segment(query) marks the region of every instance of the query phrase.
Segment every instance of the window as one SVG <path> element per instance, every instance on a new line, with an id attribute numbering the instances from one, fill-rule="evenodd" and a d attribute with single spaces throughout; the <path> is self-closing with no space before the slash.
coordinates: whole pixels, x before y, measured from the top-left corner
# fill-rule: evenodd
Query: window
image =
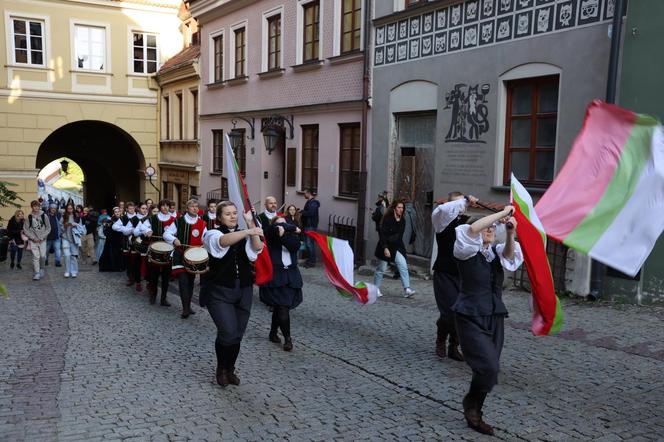
<path id="1" fill-rule="evenodd" d="M 191 92 L 192 96 L 193 118 L 193 139 L 196 140 L 198 139 L 198 91 L 196 90 L 192 90 Z"/>
<path id="2" fill-rule="evenodd" d="M 234 30 L 235 36 L 235 77 L 237 78 L 246 76 L 245 75 L 245 27 Z"/>
<path id="3" fill-rule="evenodd" d="M 302 180 L 301 185 L 302 189 L 306 189 L 310 188 L 317 191 L 318 175 L 318 160 L 319 138 L 319 125 L 302 125 Z"/>
<path id="4" fill-rule="evenodd" d="M 539 77 L 506 82 L 507 92 L 507 125 L 506 129 L 504 183 L 509 186 L 511 171 L 522 183 L 534 186 L 545 187 L 552 181 L 553 177 L 557 123 L 559 76 Z"/>
<path id="5" fill-rule="evenodd" d="M 296 170 L 297 152 L 296 148 L 288 148 L 286 154 L 286 165 L 287 169 L 286 176 L 286 185 L 290 187 L 296 187 Z"/>
<path id="6" fill-rule="evenodd" d="M 420 3 L 424 3 L 423 2 L 422 0 L 405 0 L 405 7 L 407 8 L 411 6 L 414 6 Z"/>
<path id="7" fill-rule="evenodd" d="M 304 18 L 303 53 L 303 61 L 305 62 L 319 59 L 319 17 L 320 5 L 319 1 L 313 1 L 303 6 Z"/>
<path id="8" fill-rule="evenodd" d="M 245 128 L 237 128 L 234 130 L 241 132 L 240 143 L 236 150 L 234 150 L 235 159 L 238 165 L 238 168 L 242 177 L 246 177 L 246 143 Z"/>
<path id="9" fill-rule="evenodd" d="M 25 19 L 13 18 L 12 23 L 14 50 L 14 62 L 35 65 L 44 65 L 44 34 L 43 36 L 44 25 L 43 21 Z"/>
<path id="10" fill-rule="evenodd" d="M 212 130 L 213 138 L 213 173 L 223 173 L 223 130 Z"/>
<path id="11" fill-rule="evenodd" d="M 268 62 L 267 66 L 269 70 L 280 69 L 281 37 L 281 15 L 279 14 L 267 18 L 268 26 Z"/>
<path id="12" fill-rule="evenodd" d="M 99 71 L 104 71 L 104 67 L 106 58 L 106 29 L 103 27 L 80 25 L 75 25 L 75 45 L 76 67 L 80 69 L 94 70 Z"/>
<path id="13" fill-rule="evenodd" d="M 157 37 L 153 34 L 134 32 L 133 35 L 133 72 L 145 74 L 154 73 L 157 71 Z"/>
<path id="14" fill-rule="evenodd" d="M 170 104 L 169 96 L 164 96 L 164 105 L 163 103 L 165 118 L 165 138 L 166 140 L 170 139 L 170 113 L 169 102 Z"/>
<path id="15" fill-rule="evenodd" d="M 213 38 L 214 50 L 214 82 L 219 82 L 223 81 L 223 35 L 219 35 Z"/>
<path id="16" fill-rule="evenodd" d="M 342 0 L 341 47 L 341 54 L 361 49 L 360 48 L 361 36 L 361 0 Z"/>
<path id="17" fill-rule="evenodd" d="M 351 124 L 344 124 L 340 125 L 340 144 L 339 190 L 339 194 L 345 196 L 357 196 L 358 192 L 360 175 L 360 167 L 361 135 L 359 122 Z"/>
<path id="18" fill-rule="evenodd" d="M 178 131 L 179 135 L 178 139 L 184 139 L 183 115 L 183 100 L 182 93 L 176 93 L 177 104 L 178 108 Z"/>

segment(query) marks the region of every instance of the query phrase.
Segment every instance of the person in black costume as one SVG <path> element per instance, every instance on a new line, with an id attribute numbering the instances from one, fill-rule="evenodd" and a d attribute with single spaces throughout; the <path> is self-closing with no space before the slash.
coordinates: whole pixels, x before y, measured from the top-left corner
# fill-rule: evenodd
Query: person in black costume
<path id="1" fill-rule="evenodd" d="M 436 323 L 437 328 L 436 353 L 440 358 L 444 358 L 447 352 L 449 358 L 459 361 L 463 361 L 463 357 L 458 349 L 458 340 L 452 308 L 458 297 L 459 285 L 459 277 L 458 266 L 453 254 L 454 245 L 456 238 L 455 228 L 461 225 L 466 224 L 469 218 L 465 213 L 467 204 L 476 202 L 477 198 L 470 196 L 466 197 L 460 192 L 455 191 L 448 194 L 447 202 L 439 205 L 432 211 L 432 225 L 436 233 L 437 256 L 433 266 L 433 284 L 435 299 L 440 315 Z M 449 346 L 446 353 L 446 342 L 449 336 Z"/>
<path id="2" fill-rule="evenodd" d="M 504 340 L 504 319 L 507 315 L 507 310 L 502 300 L 502 287 L 504 279 L 504 270 L 516 271 L 523 261 L 523 257 L 520 246 L 515 240 L 516 221 L 512 216 L 513 206 L 506 206 L 504 210 L 478 220 L 470 225 L 466 224 L 456 227 L 456 239 L 454 245 L 454 257 L 457 259 L 460 279 L 460 288 L 457 300 L 453 306 L 460 345 L 466 362 L 472 370 L 473 374 L 469 391 L 462 401 L 465 418 L 469 427 L 481 433 L 493 435 L 493 428 L 483 420 L 482 409 L 486 396 L 498 382 L 499 362 Z M 494 245 L 496 225 L 499 221 L 507 225 L 506 243 Z"/>
<path id="3" fill-rule="evenodd" d="M 215 342 L 215 349 L 217 358 L 216 381 L 220 386 L 225 387 L 230 384 L 239 385 L 241 380 L 235 373 L 235 365 L 240 349 L 242 339 L 248 323 L 252 303 L 254 278 L 252 263 L 263 250 L 263 244 L 260 238 L 263 234 L 262 229 L 255 226 L 252 212 L 246 212 L 243 217 L 249 229 L 242 230 L 238 226 L 238 210 L 234 203 L 225 201 L 217 205 L 217 227 L 206 231 L 203 237 L 203 243 L 210 256 L 208 273 L 202 274 L 199 305 L 207 308 L 217 328 L 217 336 Z"/>
<path id="4" fill-rule="evenodd" d="M 104 232 L 106 239 L 103 251 L 99 260 L 99 272 L 119 272 L 125 270 L 123 255 L 124 234 L 122 230 L 121 213 L 119 206 L 113 209 L 113 215 L 108 226 L 104 228 Z"/>
<path id="5" fill-rule="evenodd" d="M 273 307 L 271 326 L 269 336 L 270 341 L 276 343 L 282 343 L 277 333 L 280 328 L 284 338 L 283 350 L 291 351 L 293 347 L 290 329 L 290 310 L 296 308 L 302 301 L 302 291 L 303 281 L 297 263 L 297 254 L 300 247 L 299 228 L 293 224 L 287 223 L 285 217 L 277 216 L 264 230 L 273 270 L 273 280 L 259 288 L 260 300 L 267 305 Z"/>

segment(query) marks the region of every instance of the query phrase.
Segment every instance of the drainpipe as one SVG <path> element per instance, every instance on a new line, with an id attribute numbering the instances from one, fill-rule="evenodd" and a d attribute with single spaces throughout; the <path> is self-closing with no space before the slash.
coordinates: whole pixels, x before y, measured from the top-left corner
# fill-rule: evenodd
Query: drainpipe
<path id="1" fill-rule="evenodd" d="M 622 22 L 624 12 L 625 0 L 616 0 L 612 25 L 611 30 L 611 44 L 606 93 L 606 102 L 614 104 L 616 100 L 617 82 L 619 68 Z M 588 296 L 588 300 L 595 301 L 601 297 L 605 273 L 606 273 L 606 266 L 595 260 L 591 260 L 590 292 Z"/>
<path id="2" fill-rule="evenodd" d="M 355 259 L 357 264 L 361 265 L 365 264 L 366 249 L 365 226 L 366 213 L 367 181 L 368 177 L 367 170 L 367 129 L 369 106 L 369 87 L 370 83 L 371 55 L 371 8 L 372 0 L 364 0 L 364 42 L 363 75 L 362 116 L 361 129 L 360 176 L 358 194 L 357 219 L 357 225 L 355 241 Z"/>

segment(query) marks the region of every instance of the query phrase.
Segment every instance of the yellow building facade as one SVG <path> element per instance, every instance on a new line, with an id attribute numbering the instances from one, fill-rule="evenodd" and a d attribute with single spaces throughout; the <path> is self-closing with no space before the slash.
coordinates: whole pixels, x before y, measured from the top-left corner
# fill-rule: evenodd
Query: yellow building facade
<path id="1" fill-rule="evenodd" d="M 84 192 L 87 203 L 98 207 L 110 207 L 118 201 L 159 198 L 159 176 L 152 177 L 152 184 L 145 178 L 145 168 L 150 165 L 159 170 L 159 88 L 154 77 L 164 62 L 183 48 L 181 21 L 178 17 L 180 0 L 0 0 L 3 13 L 0 36 L 1 57 L 0 70 L 0 180 L 15 183 L 25 205 L 37 197 L 37 177 L 39 170 L 52 161 L 64 156 L 80 164 L 85 176 Z M 0 216 L 7 219 L 12 210 L 0 208 Z"/>

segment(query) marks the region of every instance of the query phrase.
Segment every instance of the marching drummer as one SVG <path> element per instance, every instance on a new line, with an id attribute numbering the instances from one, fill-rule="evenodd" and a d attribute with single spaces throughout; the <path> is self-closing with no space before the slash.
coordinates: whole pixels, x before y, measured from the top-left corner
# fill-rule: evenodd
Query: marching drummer
<path id="1" fill-rule="evenodd" d="M 169 200 L 164 199 L 158 202 L 159 212 L 155 215 L 150 216 L 148 220 L 141 224 L 142 229 L 139 233 L 150 239 L 152 244 L 164 240 L 164 231 L 169 226 L 177 219 L 169 213 L 169 208 L 170 204 Z M 150 284 L 150 289 L 149 296 L 150 304 L 154 304 L 156 301 L 159 277 L 161 276 L 161 305 L 166 307 L 170 306 L 167 300 L 167 295 L 171 271 L 171 263 L 156 265 L 148 263 L 148 277 Z"/>
<path id="2" fill-rule="evenodd" d="M 210 255 L 210 271 L 202 276 L 202 284 L 200 305 L 207 308 L 217 328 L 217 336 L 215 342 L 215 350 L 217 358 L 216 380 L 220 386 L 225 387 L 229 384 L 240 385 L 240 379 L 235 373 L 235 365 L 240 349 L 242 338 L 247 326 L 251 310 L 254 278 L 251 262 L 256 260 L 263 247 L 260 237 L 263 233 L 262 229 L 255 226 L 251 212 L 244 213 L 244 219 L 248 228 L 243 230 L 238 225 L 238 210 L 234 203 L 225 200 L 217 206 L 217 227 L 208 231 L 204 237 L 205 247 Z"/>
<path id="3" fill-rule="evenodd" d="M 166 228 L 163 235 L 164 240 L 175 247 L 173 258 L 172 272 L 173 276 L 177 278 L 182 305 L 182 312 L 181 316 L 184 320 L 196 312 L 191 309 L 191 302 L 193 294 L 195 275 L 187 272 L 184 266 L 184 259 L 185 248 L 192 247 L 202 247 L 202 243 L 203 236 L 207 231 L 206 222 L 198 216 L 199 205 L 197 200 L 192 199 L 186 202 L 186 212 L 182 217 L 178 218 Z"/>

